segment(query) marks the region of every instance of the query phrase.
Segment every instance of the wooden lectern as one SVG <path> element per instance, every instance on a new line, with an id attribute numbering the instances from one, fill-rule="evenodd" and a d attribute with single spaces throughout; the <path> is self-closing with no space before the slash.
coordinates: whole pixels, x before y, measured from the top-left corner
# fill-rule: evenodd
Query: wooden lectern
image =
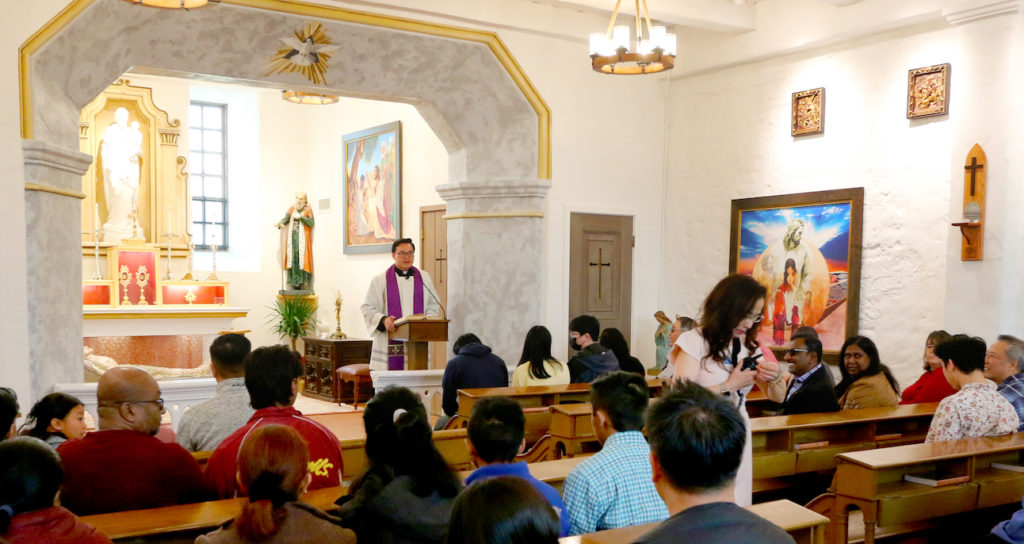
<path id="1" fill-rule="evenodd" d="M 406 342 L 406 370 L 426 370 L 428 366 L 428 342 L 435 341 L 447 341 L 448 337 L 447 332 L 449 320 L 435 317 L 427 317 L 423 318 L 414 318 L 396 325 L 396 330 L 388 335 L 391 340 Z"/>

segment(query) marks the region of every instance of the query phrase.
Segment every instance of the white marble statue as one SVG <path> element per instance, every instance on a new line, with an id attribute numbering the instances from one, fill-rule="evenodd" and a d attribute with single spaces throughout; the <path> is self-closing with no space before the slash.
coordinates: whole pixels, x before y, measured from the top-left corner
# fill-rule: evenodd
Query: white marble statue
<path id="1" fill-rule="evenodd" d="M 134 232 L 138 203 L 140 172 L 140 160 L 143 154 L 142 147 L 142 135 L 137 121 L 129 124 L 129 111 L 121 106 L 115 112 L 115 122 L 108 126 L 103 136 L 100 153 L 102 162 L 105 200 L 107 212 L 107 219 L 103 226 L 103 242 L 119 243 L 123 238 L 141 237 L 142 232 Z"/>

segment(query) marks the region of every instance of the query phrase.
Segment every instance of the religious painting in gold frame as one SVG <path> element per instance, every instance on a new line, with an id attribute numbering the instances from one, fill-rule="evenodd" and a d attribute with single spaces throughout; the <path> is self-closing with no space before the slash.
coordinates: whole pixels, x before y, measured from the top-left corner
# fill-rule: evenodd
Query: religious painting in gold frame
<path id="1" fill-rule="evenodd" d="M 907 118 L 910 119 L 943 115 L 948 114 L 949 94 L 949 83 L 950 63 L 941 64 L 909 70 L 908 77 L 908 95 Z"/>
<path id="2" fill-rule="evenodd" d="M 814 134 L 820 134 L 824 132 L 825 88 L 817 88 L 793 93 L 791 109 L 792 113 L 792 120 L 791 135 L 795 137 Z"/>
<path id="3" fill-rule="evenodd" d="M 814 328 L 823 344 L 824 360 L 836 363 L 843 340 L 858 333 L 863 205 L 863 187 L 732 200 L 729 271 L 749 275 L 765 286 L 768 295 L 758 337 L 762 345 L 771 347 L 780 358 L 787 343 L 798 328 L 805 325 Z"/>

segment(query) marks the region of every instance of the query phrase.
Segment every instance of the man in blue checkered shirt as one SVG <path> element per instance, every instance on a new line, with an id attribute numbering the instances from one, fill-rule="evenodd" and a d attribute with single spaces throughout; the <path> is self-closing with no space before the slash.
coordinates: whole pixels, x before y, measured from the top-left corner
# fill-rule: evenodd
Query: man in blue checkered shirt
<path id="1" fill-rule="evenodd" d="M 984 376 L 997 384 L 997 389 L 1013 406 L 1021 420 L 1021 424 L 1017 431 L 1024 431 L 1024 341 L 1010 335 L 1000 335 L 986 352 Z"/>
<path id="2" fill-rule="evenodd" d="M 591 384 L 592 422 L 595 435 L 602 444 L 602 450 L 573 469 L 564 481 L 563 496 L 571 521 L 571 534 L 575 535 L 601 530 L 662 521 L 668 518 L 668 510 L 652 482 L 652 471 L 649 458 L 650 449 L 642 433 L 643 417 L 649 398 L 649 390 L 644 377 L 634 373 L 618 371 L 602 375 Z"/>

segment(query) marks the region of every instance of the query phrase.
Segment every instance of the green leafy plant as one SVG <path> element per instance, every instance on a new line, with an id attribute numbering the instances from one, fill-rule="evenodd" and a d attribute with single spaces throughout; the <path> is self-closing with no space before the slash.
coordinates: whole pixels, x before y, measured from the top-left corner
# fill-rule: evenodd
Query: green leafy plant
<path id="1" fill-rule="evenodd" d="M 279 297 L 274 306 L 267 307 L 272 311 L 266 322 L 271 325 L 272 331 L 278 334 L 282 339 L 286 337 L 290 339 L 292 349 L 296 350 L 296 341 L 299 337 L 307 335 L 315 330 L 317 322 L 315 315 L 317 308 L 310 300 L 300 297 Z"/>

